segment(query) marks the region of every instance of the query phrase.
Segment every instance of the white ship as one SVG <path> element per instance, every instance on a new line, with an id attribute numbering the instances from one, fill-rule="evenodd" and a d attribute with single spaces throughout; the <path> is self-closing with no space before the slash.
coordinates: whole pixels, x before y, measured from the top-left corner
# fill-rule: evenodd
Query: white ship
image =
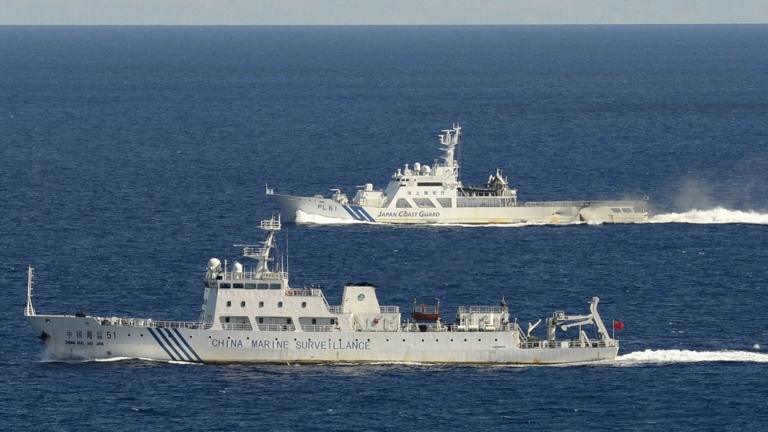
<path id="1" fill-rule="evenodd" d="M 454 156 L 461 136 L 461 127 L 456 123 L 452 129 L 444 130 L 439 139 L 444 151 L 442 162 L 434 161 L 433 165 L 414 163 L 412 168 L 407 164 L 393 174 L 386 188 L 382 190 L 376 189 L 370 182 L 361 186 L 351 201 L 340 189 L 330 189 L 334 193 L 329 198 L 318 195 L 310 197 L 279 194 L 267 187 L 266 192 L 278 205 L 281 213 L 290 221 L 302 221 L 302 216 L 312 221 L 337 222 L 352 221 L 374 223 L 407 224 L 568 224 L 581 222 L 610 223 L 644 222 L 648 220 L 647 200 L 579 201 L 528 202 L 518 201 L 517 190 L 509 187 L 508 180 L 498 168 L 483 187 L 464 186 L 459 178 L 459 165 Z"/>
<path id="2" fill-rule="evenodd" d="M 256 262 L 250 269 L 237 262 L 229 266 L 214 257 L 209 261 L 205 275 L 203 301 L 200 319 L 195 322 L 154 320 L 147 318 L 101 317 L 78 313 L 74 315 L 37 315 L 32 301 L 33 269 L 29 268 L 25 316 L 53 359 L 78 360 L 130 358 L 203 363 L 239 362 L 275 362 L 284 363 L 345 362 L 503 363 L 548 364 L 595 361 L 615 358 L 620 345 L 608 332 L 597 310 L 598 298 L 592 298 L 588 314 L 574 315 L 556 312 L 546 320 L 546 335 L 536 338 L 534 331 L 542 320 L 530 324 L 525 331 L 510 316 L 506 302 L 493 306 L 460 306 L 454 322 L 443 322 L 438 310 L 414 306 L 413 317 L 403 322 L 399 306 L 380 306 L 374 285 L 366 283 L 345 285 L 341 305 L 329 305 L 320 288 L 290 288 L 287 272 L 280 266 L 271 267 L 275 234 L 281 227 L 279 217 L 261 222 L 260 227 L 267 232 L 266 240 L 258 246 L 243 246 L 243 256 Z"/>

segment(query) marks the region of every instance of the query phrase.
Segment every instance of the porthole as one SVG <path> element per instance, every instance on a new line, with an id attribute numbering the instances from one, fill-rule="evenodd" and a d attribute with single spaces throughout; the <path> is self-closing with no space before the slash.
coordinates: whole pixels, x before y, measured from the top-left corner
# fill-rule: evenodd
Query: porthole
<path id="1" fill-rule="evenodd" d="M 277 307 L 280 308 L 284 307 L 283 306 L 283 302 L 281 301 L 277 303 Z"/>
<path id="2" fill-rule="evenodd" d="M 258 305 L 260 307 L 258 308 L 263 308 L 264 304 L 263 300 L 262 302 L 261 300 Z"/>
<path id="3" fill-rule="evenodd" d="M 226 304 L 227 307 L 231 307 L 231 303 L 232 303 L 231 301 L 227 301 Z"/>
<path id="4" fill-rule="evenodd" d="M 241 301 L 240 305 L 241 307 L 245 307 L 246 306 L 246 302 L 245 301 Z"/>
<path id="5" fill-rule="evenodd" d="M 306 302 L 302 302 L 301 305 L 302 308 L 306 308 L 307 304 Z"/>
<path id="6" fill-rule="evenodd" d="M 357 296 L 357 300 L 359 301 L 363 301 L 365 298 L 365 294 L 361 293 Z"/>

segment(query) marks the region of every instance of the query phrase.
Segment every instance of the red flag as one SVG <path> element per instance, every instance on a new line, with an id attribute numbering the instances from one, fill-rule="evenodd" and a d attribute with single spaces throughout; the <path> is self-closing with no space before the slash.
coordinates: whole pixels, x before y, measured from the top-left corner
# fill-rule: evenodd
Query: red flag
<path id="1" fill-rule="evenodd" d="M 624 328 L 624 324 L 622 321 L 614 320 L 613 323 L 613 329 L 619 331 L 623 330 Z"/>

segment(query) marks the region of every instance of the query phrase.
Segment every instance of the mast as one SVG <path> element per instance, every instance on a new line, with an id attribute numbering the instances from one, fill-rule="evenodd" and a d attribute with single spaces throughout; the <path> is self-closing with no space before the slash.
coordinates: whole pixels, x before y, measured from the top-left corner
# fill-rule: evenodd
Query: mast
<path id="1" fill-rule="evenodd" d="M 455 159 L 455 151 L 456 147 L 459 143 L 459 139 L 461 134 L 461 128 L 458 123 L 454 123 L 452 129 L 442 130 L 443 134 L 438 135 L 441 145 L 445 146 L 443 159 L 444 159 L 446 167 L 452 168 L 458 165 Z"/>
<path id="2" fill-rule="evenodd" d="M 246 245 L 234 245 L 243 247 L 243 256 L 257 261 L 256 272 L 257 277 L 261 278 L 265 275 L 274 272 L 269 267 L 269 262 L 273 260 L 271 256 L 271 252 L 275 245 L 275 237 L 277 232 L 281 230 L 281 221 L 279 213 L 277 216 L 272 216 L 270 219 L 261 221 L 259 228 L 267 232 L 267 236 L 260 246 Z"/>
<path id="3" fill-rule="evenodd" d="M 34 269 L 30 264 L 28 267 L 27 292 L 27 304 L 25 308 L 25 316 L 32 316 L 36 315 L 32 302 L 32 297 L 34 278 Z"/>

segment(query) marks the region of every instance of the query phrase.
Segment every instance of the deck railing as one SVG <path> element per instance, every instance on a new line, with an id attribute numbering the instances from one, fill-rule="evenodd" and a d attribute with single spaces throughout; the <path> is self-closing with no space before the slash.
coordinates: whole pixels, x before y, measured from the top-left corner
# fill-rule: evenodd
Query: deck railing
<path id="1" fill-rule="evenodd" d="M 149 327 L 154 328 L 177 328 L 200 329 L 209 329 L 212 327 L 212 323 L 199 322 L 177 321 L 169 321 L 135 318 L 100 318 L 101 325 L 118 326 Z"/>
<path id="2" fill-rule="evenodd" d="M 303 331 L 308 332 L 330 332 L 334 331 L 338 329 L 335 325 L 302 325 L 301 327 Z"/>
<path id="3" fill-rule="evenodd" d="M 572 339 L 570 340 L 561 340 L 549 341 L 545 340 L 522 342 L 520 344 L 520 348 L 529 349 L 543 349 L 566 348 L 577 348 L 581 347 L 586 348 L 597 348 L 614 347 L 618 345 L 616 341 L 591 340 L 583 343 L 578 339 Z"/>
<path id="4" fill-rule="evenodd" d="M 508 306 L 460 306 L 458 309 L 458 313 L 501 313 L 508 312 Z"/>

